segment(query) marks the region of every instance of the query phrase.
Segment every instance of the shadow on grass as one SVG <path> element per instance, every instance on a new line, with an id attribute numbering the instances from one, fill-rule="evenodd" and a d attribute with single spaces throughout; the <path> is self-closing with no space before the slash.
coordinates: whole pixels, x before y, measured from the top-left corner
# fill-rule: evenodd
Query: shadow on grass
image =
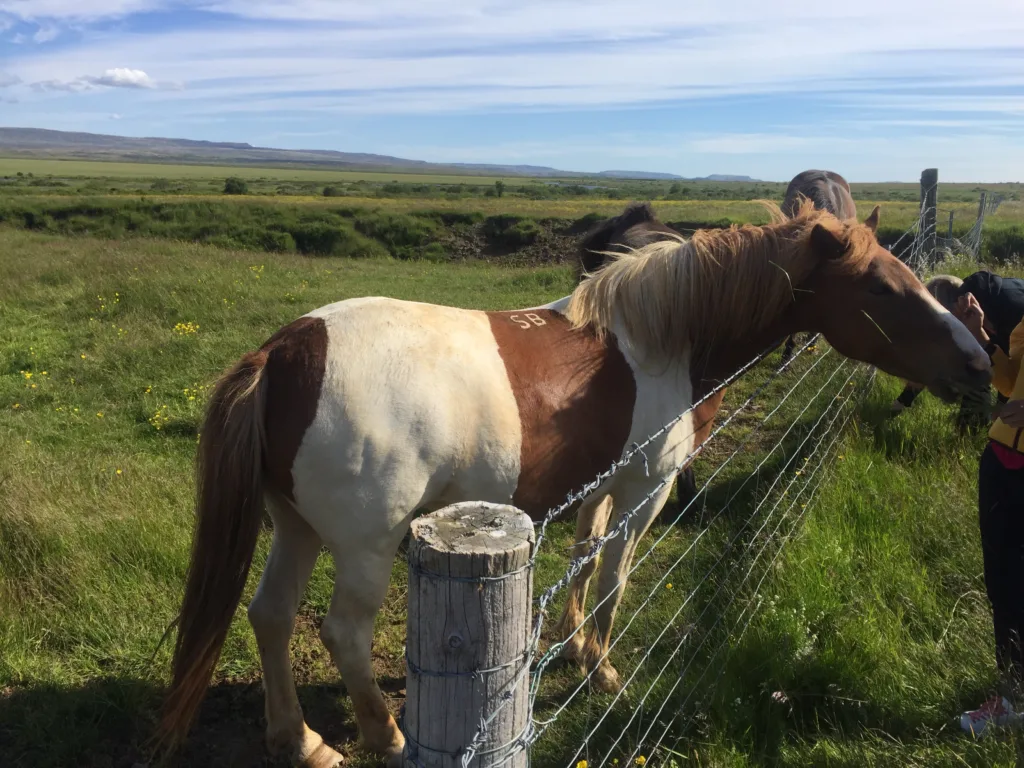
<path id="1" fill-rule="evenodd" d="M 14 768 L 40 768 L 44 766 L 75 766 L 79 768 L 127 768 L 148 762 L 147 742 L 154 730 L 165 688 L 148 681 L 109 677 L 92 680 L 79 687 L 38 686 L 0 691 L 0 764 Z M 273 764 L 264 748 L 264 696 L 260 680 L 248 682 L 223 682 L 210 687 L 184 748 L 165 764 L 182 768 L 213 766 L 261 767 Z M 298 691 L 308 725 L 336 748 L 350 752 L 357 736 L 343 683 L 300 685 Z M 379 681 L 383 690 L 403 694 L 405 679 L 386 679 Z"/>

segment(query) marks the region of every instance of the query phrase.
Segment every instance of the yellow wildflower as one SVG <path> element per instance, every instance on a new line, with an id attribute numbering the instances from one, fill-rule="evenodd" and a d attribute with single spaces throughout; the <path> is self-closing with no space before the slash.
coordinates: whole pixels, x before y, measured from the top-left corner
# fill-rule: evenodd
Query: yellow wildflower
<path id="1" fill-rule="evenodd" d="M 588 764 L 587 760 L 581 760 L 576 763 L 576 768 L 588 768 Z"/>
<path id="2" fill-rule="evenodd" d="M 117 475 L 121 475 L 122 474 L 122 470 L 121 469 L 117 469 L 116 472 Z"/>
<path id="3" fill-rule="evenodd" d="M 673 584 L 671 583 L 667 583 L 666 585 L 666 589 L 669 590 L 673 589 Z"/>
<path id="4" fill-rule="evenodd" d="M 642 766 L 646 765 L 647 760 L 646 759 L 643 755 L 641 755 L 636 758 L 635 763 L 638 766 Z"/>
<path id="5" fill-rule="evenodd" d="M 18 404 L 17 402 L 13 404 L 12 408 L 14 409 L 18 409 L 21 407 L 19 402 Z"/>
<path id="6" fill-rule="evenodd" d="M 103 418 L 104 416 L 103 412 L 97 412 L 96 416 L 98 417 L 96 418 Z"/>

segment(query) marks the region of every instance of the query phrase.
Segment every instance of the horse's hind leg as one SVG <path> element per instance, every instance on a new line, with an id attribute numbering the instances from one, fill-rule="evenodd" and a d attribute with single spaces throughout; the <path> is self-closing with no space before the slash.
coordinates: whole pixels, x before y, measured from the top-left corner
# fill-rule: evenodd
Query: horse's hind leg
<path id="1" fill-rule="evenodd" d="M 593 672 L 595 687 L 606 692 L 615 692 L 621 688 L 619 676 L 608 658 L 614 619 L 624 591 L 637 546 L 668 498 L 671 487 L 667 484 L 656 496 L 637 510 L 627 526 L 628 536 L 624 531 L 609 540 L 602 555 L 593 631 L 588 635 L 582 655 L 584 667 Z M 615 512 L 611 525 L 617 525 L 620 518 L 639 504 L 649 491 L 649 481 L 639 482 L 627 482 L 613 490 Z"/>
<path id="2" fill-rule="evenodd" d="M 278 500 L 268 503 L 274 523 L 273 541 L 269 557 L 258 588 L 248 610 L 248 616 L 258 643 L 261 660 L 265 693 L 266 735 L 268 749 L 272 754 L 281 755 L 292 763 L 310 768 L 330 768 L 341 763 L 342 757 L 323 742 L 322 738 L 306 726 L 296 692 L 290 660 L 289 645 L 300 600 L 317 558 L 321 544 L 320 538 L 286 501 Z"/>
<path id="3" fill-rule="evenodd" d="M 582 567 L 580 573 L 571 579 L 563 613 L 553 629 L 554 636 L 565 644 L 562 654 L 567 660 L 581 662 L 586 632 L 579 629 L 584 620 L 584 613 L 589 583 L 598 566 L 599 558 L 595 558 Z M 591 497 L 578 510 L 575 543 L 572 552 L 573 559 L 589 553 L 594 538 L 604 535 L 612 505 L 612 498 L 608 495 Z"/>
<path id="4" fill-rule="evenodd" d="M 393 547 L 371 548 L 362 545 L 366 543 L 351 540 L 344 545 L 332 545 L 336 569 L 335 586 L 329 611 L 321 626 L 321 637 L 340 672 L 351 700 L 365 746 L 372 751 L 384 755 L 388 765 L 400 765 L 404 739 L 386 705 L 372 670 L 371 653 L 375 617 L 386 595 L 398 539 Z"/>

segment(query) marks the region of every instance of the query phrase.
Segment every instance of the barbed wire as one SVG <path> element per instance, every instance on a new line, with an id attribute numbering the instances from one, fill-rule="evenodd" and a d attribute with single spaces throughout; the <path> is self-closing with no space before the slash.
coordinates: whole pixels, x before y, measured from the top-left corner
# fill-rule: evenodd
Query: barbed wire
<path id="1" fill-rule="evenodd" d="M 708 581 L 712 573 L 721 565 L 757 515 L 773 496 L 776 488 L 787 474 L 790 467 L 831 410 L 831 405 L 826 407 L 804 438 L 794 450 L 790 458 L 781 466 L 775 479 L 765 491 L 759 502 L 755 505 L 746 521 L 723 547 L 720 556 L 706 571 L 695 588 L 689 593 L 647 650 L 643 657 L 623 686 L 610 703 L 602 716 L 585 737 L 585 742 L 594 736 L 626 689 L 639 673 L 643 666 L 652 655 L 657 644 Z M 634 708 L 634 712 L 599 766 L 603 766 L 633 721 L 670 664 L 675 658 L 690 635 L 687 631 L 681 638 L 639 701 L 630 703 Z M 768 524 L 793 485 L 801 479 L 802 471 L 792 475 L 783 492 L 779 494 L 774 506 L 769 509 L 760 528 L 752 535 L 755 540 Z M 713 600 L 725 586 L 724 581 L 700 614 L 692 621 L 698 625 L 713 604 Z M 837 393 L 842 392 L 861 367 L 857 365 L 853 371 L 839 387 Z M 830 380 L 850 363 L 844 359 L 839 365 Z M 570 766 L 581 753 L 578 749 L 569 761 Z M 721 618 L 707 632 L 711 631 L 721 622 Z M 817 451 L 811 451 L 807 458 L 815 455 Z M 834 426 L 835 417 L 829 426 Z M 841 413 L 841 406 L 835 410 Z"/>
<path id="2" fill-rule="evenodd" d="M 752 481 L 760 483 L 761 470 L 781 447 L 783 456 L 777 472 L 740 527 L 722 547 L 712 565 L 692 585 L 652 640 L 633 653 L 632 670 L 595 721 L 591 718 L 594 696 L 588 696 L 586 730 L 568 765 L 590 750 L 590 743 L 654 657 L 680 617 L 711 581 L 713 573 L 741 546 L 750 552 L 749 566 L 714 623 L 704 629 L 695 648 L 689 641 L 728 582 L 724 578 L 652 677 L 643 678 L 647 688 L 638 701 L 631 701 L 633 711 L 596 768 L 603 768 L 636 723 L 636 737 L 630 761 L 643 749 L 652 757 L 662 746 L 720 653 L 731 642 L 739 642 L 761 604 L 760 587 L 788 541 L 796 534 L 832 467 L 833 450 L 857 409 L 850 405 L 859 401 L 874 379 L 873 367 L 853 395 L 846 392 L 865 366 L 856 363 L 793 450 L 784 448 L 793 431 L 803 424 L 803 417 L 852 361 L 841 360 L 817 390 L 811 394 L 771 447 L 706 521 L 701 513 L 700 529 L 668 567 L 662 567 L 651 588 L 627 616 L 620 616 L 616 632 L 579 682 L 551 712 L 538 718 L 535 709 L 547 668 L 575 636 L 585 630 L 607 601 L 621 599 L 621 586 L 649 561 L 701 498 L 706 510 L 708 489 L 832 353 L 828 347 L 776 401 L 773 408 L 738 443 L 667 526 L 627 568 L 617 584 L 598 600 L 569 633 L 540 652 L 543 629 L 552 601 L 599 556 L 613 538 L 630 535 L 629 524 L 700 454 L 818 341 L 816 334 L 785 362 L 769 371 L 764 381 L 696 446 L 664 473 L 639 502 L 625 512 L 615 511 L 615 524 L 600 535 L 572 544 L 574 550 L 589 544 L 587 551 L 572 557 L 564 573 L 537 596 L 527 653 L 518 661 L 507 662 L 502 668 L 520 667 L 497 696 L 496 706 L 482 718 L 471 741 L 455 755 L 464 768 L 468 768 L 477 756 L 487 756 L 487 765 L 500 766 L 535 745 L 592 683 L 593 676 L 632 628 L 645 626 L 650 641 L 650 607 L 669 578 L 690 557 L 696 575 L 698 546 Z M 600 489 L 621 470 L 639 458 L 649 473 L 647 449 L 689 414 L 764 361 L 777 344 L 747 362 L 697 401 L 639 442 L 630 445 L 621 458 L 546 513 L 537 527 L 532 567 L 552 523 Z M 710 642 L 751 580 L 758 564 L 772 545 L 775 552 L 718 647 L 706 659 L 705 668 L 654 742 L 649 740 L 662 715 L 704 647 Z M 917 218 L 889 248 L 894 252 L 909 238 L 909 248 L 898 254 L 920 276 L 933 262 L 932 242 L 949 248 L 950 238 L 937 235 L 935 210 L 922 205 Z M 491 725 L 529 679 L 529 712 L 526 727 L 505 744 L 486 745 Z M 686 647 L 692 651 L 644 729 L 646 707 L 670 668 Z M 977 256 L 988 205 L 982 205 L 973 227 L 953 241 L 958 251 Z M 789 475 L 794 461 L 804 455 L 802 467 Z M 680 732 L 675 739 L 674 751 L 685 732 Z M 844 412 L 846 416 L 836 431 L 836 424 Z M 795 506 L 805 499 L 797 514 Z"/>

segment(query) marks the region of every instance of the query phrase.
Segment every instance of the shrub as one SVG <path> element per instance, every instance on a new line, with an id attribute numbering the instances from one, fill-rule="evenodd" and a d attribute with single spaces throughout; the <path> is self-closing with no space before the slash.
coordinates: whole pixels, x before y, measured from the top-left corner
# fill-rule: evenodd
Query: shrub
<path id="1" fill-rule="evenodd" d="M 322 221 L 308 221 L 293 229 L 290 233 L 299 252 L 311 255 L 326 255 L 361 257 L 386 256 L 387 252 L 381 245 L 340 223 L 336 224 Z"/>
<path id="2" fill-rule="evenodd" d="M 417 250 L 425 246 L 437 236 L 437 225 L 427 218 L 377 211 L 371 212 L 360 212 L 356 215 L 354 224 L 358 232 L 381 242 L 387 247 L 391 254 L 398 258 L 410 258 L 418 255 Z"/>
<path id="3" fill-rule="evenodd" d="M 345 195 L 342 189 L 336 186 L 332 185 L 328 185 L 323 188 L 322 195 L 325 197 L 340 197 Z"/>
<path id="4" fill-rule="evenodd" d="M 515 215 L 505 214 L 488 217 L 483 224 L 482 231 L 485 237 L 494 245 L 515 248 L 523 247 L 536 241 L 542 230 L 535 220 Z"/>
<path id="5" fill-rule="evenodd" d="M 249 192 L 247 183 L 242 179 L 235 177 L 229 177 L 225 182 L 223 193 L 227 195 L 245 195 Z"/>
<path id="6" fill-rule="evenodd" d="M 267 231 L 261 235 L 260 243 L 264 250 L 272 252 L 294 252 L 296 249 L 296 243 L 293 237 L 289 232 Z"/>

